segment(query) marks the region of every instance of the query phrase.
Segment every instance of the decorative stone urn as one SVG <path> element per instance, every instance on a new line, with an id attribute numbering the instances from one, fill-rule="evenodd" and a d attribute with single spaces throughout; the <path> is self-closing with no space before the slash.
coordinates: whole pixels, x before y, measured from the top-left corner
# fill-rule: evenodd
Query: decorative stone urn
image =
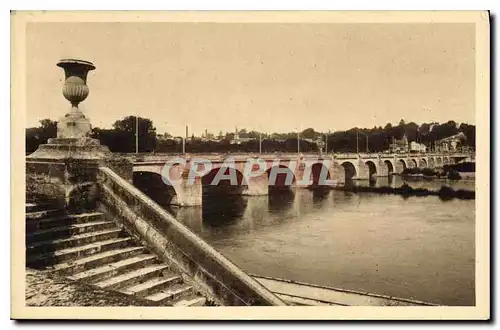
<path id="1" fill-rule="evenodd" d="M 57 127 L 57 138 L 80 138 L 87 137 L 91 131 L 91 125 L 89 121 L 78 107 L 79 103 L 85 100 L 89 94 L 89 87 L 86 85 L 88 72 L 95 69 L 95 67 L 91 62 L 73 59 L 63 59 L 56 65 L 64 69 L 65 73 L 65 80 L 62 91 L 63 95 L 71 104 L 71 111 L 63 118 L 59 120 Z"/>
<path id="2" fill-rule="evenodd" d="M 80 102 L 84 101 L 89 94 L 89 88 L 87 85 L 87 78 L 88 72 L 96 68 L 91 62 L 77 59 L 62 59 L 56 65 L 64 69 L 65 75 L 65 81 L 62 89 L 62 93 L 67 100 L 71 103 L 71 111 L 59 120 L 57 126 L 57 138 L 50 138 L 47 144 L 42 145 L 32 154 L 28 156 L 28 159 L 38 159 L 42 158 L 47 159 L 63 159 L 67 158 L 76 159 L 102 159 L 109 156 L 109 149 L 101 145 L 98 139 L 94 139 L 89 137 L 92 128 L 89 120 L 85 116 L 78 106 Z"/>
<path id="3" fill-rule="evenodd" d="M 75 210 L 94 209 L 98 191 L 98 166 L 107 165 L 113 161 L 112 155 L 107 147 L 100 144 L 99 140 L 90 138 L 91 125 L 78 106 L 89 95 L 89 89 L 86 83 L 88 71 L 96 69 L 91 62 L 73 59 L 66 59 L 60 61 L 57 65 L 65 70 L 65 80 L 62 92 L 64 96 L 71 104 L 71 111 L 58 121 L 57 138 L 49 138 L 47 144 L 40 145 L 35 152 L 26 157 L 26 199 L 33 202 L 42 201 L 53 202 L 62 208 Z"/>

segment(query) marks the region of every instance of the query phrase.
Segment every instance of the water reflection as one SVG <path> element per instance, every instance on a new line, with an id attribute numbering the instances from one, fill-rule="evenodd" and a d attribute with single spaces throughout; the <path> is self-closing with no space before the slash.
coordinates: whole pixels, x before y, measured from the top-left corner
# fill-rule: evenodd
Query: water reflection
<path id="1" fill-rule="evenodd" d="M 202 222 L 203 217 L 202 208 L 198 207 L 180 207 L 170 206 L 165 209 L 170 213 L 177 219 L 183 219 L 182 222 L 190 228 L 196 232 L 201 233 L 203 232 L 203 220 Z"/>
<path id="2" fill-rule="evenodd" d="M 215 227 L 226 226 L 232 224 L 241 219 L 247 206 L 248 199 L 240 195 L 214 194 L 208 194 L 203 196 L 202 213 L 203 224 L 208 226 Z"/>
<path id="3" fill-rule="evenodd" d="M 289 210 L 292 207 L 295 196 L 294 190 L 286 188 L 287 189 L 276 189 L 274 190 L 270 189 L 268 197 L 268 209 L 270 213 L 282 213 Z"/>
<path id="4" fill-rule="evenodd" d="M 326 188 L 317 188 L 313 190 L 312 189 L 313 202 L 314 204 L 319 205 L 325 201 L 329 195 L 331 190 Z"/>
<path id="5" fill-rule="evenodd" d="M 387 177 L 376 177 L 371 180 L 366 179 L 366 180 L 361 179 L 353 180 L 346 180 L 345 185 L 346 187 L 359 186 L 382 187 L 388 187 L 396 188 L 400 187 L 404 184 L 406 184 L 413 188 L 422 188 L 430 190 L 438 191 L 443 185 L 454 189 L 475 190 L 475 181 L 459 180 L 460 181 L 449 180 L 436 180 L 419 177 L 404 177 L 395 175 L 391 175 Z"/>

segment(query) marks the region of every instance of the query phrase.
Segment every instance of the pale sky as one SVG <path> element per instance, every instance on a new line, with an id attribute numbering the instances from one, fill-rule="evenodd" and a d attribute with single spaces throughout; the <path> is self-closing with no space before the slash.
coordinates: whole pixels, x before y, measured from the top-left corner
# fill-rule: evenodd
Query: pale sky
<path id="1" fill-rule="evenodd" d="M 285 132 L 312 127 L 319 131 L 348 129 L 355 126 L 362 127 L 384 126 L 388 121 L 396 125 L 401 118 L 419 123 L 451 120 L 475 124 L 475 32 L 473 24 L 359 24 L 203 23 L 29 23 L 27 29 L 27 127 L 37 126 L 40 119 L 47 118 L 57 120 L 71 108 L 60 92 L 65 74 L 56 64 L 60 58 L 78 58 L 93 62 L 97 69 L 88 75 L 89 96 L 80 106 L 93 125 L 104 128 L 128 115 L 137 115 L 152 119 L 158 133 L 168 132 L 175 135 L 183 135 L 185 125 L 189 123 L 190 131 L 199 136 L 206 129 L 214 133 L 232 131 L 237 127 L 272 132 Z"/>

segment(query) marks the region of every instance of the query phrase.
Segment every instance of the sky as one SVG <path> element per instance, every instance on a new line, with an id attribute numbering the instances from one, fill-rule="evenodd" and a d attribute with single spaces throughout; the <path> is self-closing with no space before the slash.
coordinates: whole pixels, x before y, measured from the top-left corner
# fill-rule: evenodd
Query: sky
<path id="1" fill-rule="evenodd" d="M 93 62 L 97 68 L 88 75 L 89 97 L 79 105 L 94 127 L 109 128 L 117 120 L 131 114 L 152 119 L 158 133 L 168 132 L 174 135 L 183 135 L 187 124 L 190 134 L 201 135 L 206 129 L 213 133 L 234 131 L 235 127 L 266 132 L 289 132 L 313 127 L 316 131 L 341 130 L 357 127 L 383 126 L 387 123 L 397 124 L 401 119 L 418 123 L 454 121 L 475 124 L 475 30 L 473 24 L 435 23 L 402 24 L 398 23 L 371 24 L 309 23 L 128 23 L 29 23 L 27 29 L 27 127 L 37 126 L 39 120 L 46 118 L 57 120 L 71 108 L 61 93 L 64 76 L 63 70 L 55 65 L 62 58 L 77 58 Z"/>

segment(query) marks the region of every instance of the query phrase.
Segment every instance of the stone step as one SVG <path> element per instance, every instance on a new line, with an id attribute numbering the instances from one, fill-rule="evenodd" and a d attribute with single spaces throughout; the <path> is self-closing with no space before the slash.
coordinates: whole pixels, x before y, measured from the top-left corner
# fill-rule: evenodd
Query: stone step
<path id="1" fill-rule="evenodd" d="M 86 270 L 122 260 L 141 254 L 144 250 L 144 247 L 140 246 L 138 247 L 128 247 L 120 249 L 116 249 L 95 254 L 91 256 L 59 264 L 54 265 L 51 269 L 61 275 L 74 274 Z"/>
<path id="2" fill-rule="evenodd" d="M 111 221 L 98 221 L 94 222 L 75 224 L 69 224 L 69 225 L 34 231 L 26 234 L 26 241 L 28 244 L 33 243 L 39 241 L 43 241 L 47 240 L 64 238 L 80 234 L 99 231 L 107 229 L 111 229 L 116 227 L 115 223 Z"/>
<path id="3" fill-rule="evenodd" d="M 189 285 L 185 284 L 180 284 L 178 285 L 174 285 L 145 297 L 145 299 L 155 302 L 162 305 L 171 305 L 182 298 L 188 297 L 193 294 L 193 287 Z"/>
<path id="4" fill-rule="evenodd" d="M 95 242 L 117 238 L 119 237 L 123 230 L 119 228 L 114 228 L 112 229 L 92 232 L 76 235 L 66 238 L 51 240 L 39 241 L 32 243 L 27 246 L 27 254 L 39 254 L 48 252 L 52 252 L 59 249 L 64 249 L 89 244 Z"/>
<path id="5" fill-rule="evenodd" d="M 139 297 L 146 297 L 154 293 L 176 284 L 181 284 L 182 280 L 181 276 L 174 274 L 170 276 L 156 277 L 142 283 L 130 286 L 119 291 L 128 295 L 133 295 Z"/>
<path id="6" fill-rule="evenodd" d="M 187 298 L 180 300 L 173 304 L 174 307 L 182 307 L 201 306 L 205 306 L 206 302 L 206 299 L 207 298 L 199 296 L 201 297 Z"/>
<path id="7" fill-rule="evenodd" d="M 93 213 L 86 213 L 70 215 L 65 215 L 56 217 L 44 218 L 27 219 L 26 224 L 26 232 L 28 233 L 37 230 L 48 229 L 60 226 L 75 224 L 86 223 L 94 221 L 104 221 L 103 214 L 99 212 L 95 212 Z"/>
<path id="8" fill-rule="evenodd" d="M 26 220 L 31 220 L 44 218 L 53 217 L 64 215 L 64 210 L 58 209 L 47 209 L 49 210 L 44 210 L 32 212 L 27 212 L 25 216 Z"/>
<path id="9" fill-rule="evenodd" d="M 82 281 L 108 291 L 116 291 L 145 300 L 144 304 L 185 306 L 202 306 L 206 304 L 206 299 L 194 291 L 193 287 L 184 283 L 182 277 L 178 274 L 172 273 L 168 264 L 163 263 L 154 255 L 148 253 L 144 246 L 136 246 L 134 238 L 130 237 L 112 221 L 106 221 L 103 213 L 95 212 L 76 214 L 65 214 L 64 210 L 54 209 L 47 205 L 28 203 L 26 207 L 26 263 L 29 267 L 44 268 L 75 281 Z"/>
<path id="10" fill-rule="evenodd" d="M 149 254 L 141 254 L 95 268 L 72 274 L 69 278 L 73 280 L 81 280 L 93 283 L 105 280 L 122 273 L 147 266 L 157 262 L 156 256 Z"/>
<path id="11" fill-rule="evenodd" d="M 42 211 L 53 208 L 51 204 L 47 203 L 26 203 L 26 208 L 25 206 L 26 213 L 30 213 L 35 212 Z"/>
<path id="12" fill-rule="evenodd" d="M 163 277 L 162 275 L 169 269 L 168 265 L 164 264 L 154 264 L 143 268 L 141 268 L 127 272 L 117 276 L 95 283 L 99 287 L 105 289 L 112 290 L 116 290 L 124 287 L 133 285 L 144 282 L 152 278 L 157 277 Z M 165 276 L 169 276 L 166 273 Z"/>
<path id="13" fill-rule="evenodd" d="M 40 254 L 32 254 L 26 256 L 27 263 L 30 267 L 37 268 L 41 266 L 46 266 L 64 262 L 70 260 L 74 260 L 95 254 L 96 253 L 107 251 L 114 249 L 122 248 L 133 245 L 133 240 L 129 237 L 125 237 L 121 238 L 115 238 L 107 240 L 99 241 L 84 245 L 51 251 L 47 251 Z"/>

